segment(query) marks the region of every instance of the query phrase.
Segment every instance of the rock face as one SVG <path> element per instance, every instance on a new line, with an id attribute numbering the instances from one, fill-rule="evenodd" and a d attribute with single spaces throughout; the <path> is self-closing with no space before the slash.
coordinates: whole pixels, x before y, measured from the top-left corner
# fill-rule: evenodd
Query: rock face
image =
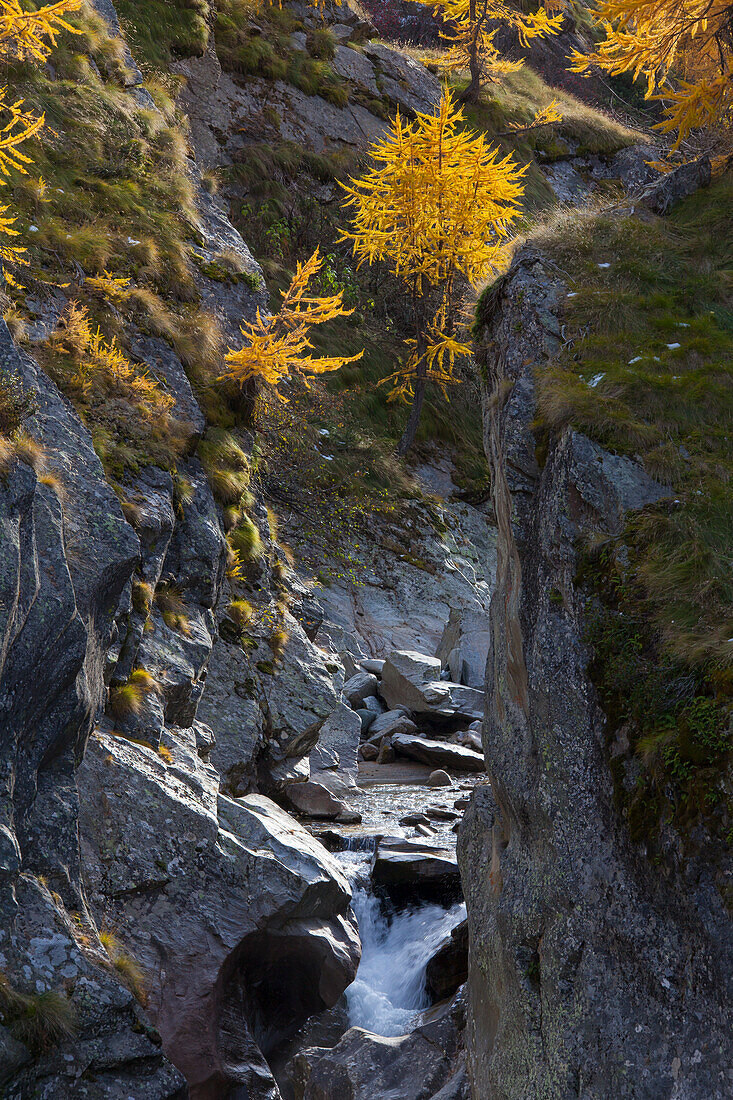
<path id="1" fill-rule="evenodd" d="M 492 786 L 478 788 L 465 815 L 459 839 L 459 855 L 468 910 L 470 950 L 467 1048 L 474 1097 L 524 1100 L 527 1096 L 720 1100 L 733 1090 L 728 1044 L 733 1004 L 729 983 L 733 945 L 729 918 L 704 866 L 691 864 L 684 884 L 664 880 L 629 841 L 615 814 L 611 780 L 603 749 L 603 720 L 586 673 L 588 655 L 582 642 L 583 601 L 575 586 L 577 537 L 583 532 L 617 532 L 625 511 L 658 499 L 664 493 L 633 461 L 607 453 L 570 429 L 551 445 L 543 469 L 538 466 L 531 427 L 534 416 L 534 368 L 554 352 L 560 341 L 560 302 L 565 291 L 558 274 L 536 251 L 524 250 L 485 308 L 477 358 L 487 382 L 484 400 L 486 450 L 492 463 L 494 501 L 499 530 L 497 587 L 493 597 L 484 745 Z"/>
<path id="2" fill-rule="evenodd" d="M 349 909 L 350 889 L 331 856 L 280 808 L 260 794 L 233 800 L 218 792 L 219 775 L 198 758 L 192 731 L 168 732 L 172 764 L 167 764 L 151 749 L 100 733 L 92 740 L 80 773 L 82 850 L 87 887 L 94 909 L 101 912 L 150 977 L 148 1008 L 171 1059 L 184 1072 L 193 1097 L 225 1095 L 228 1088 L 262 1079 L 263 1067 L 250 1064 L 255 1040 L 261 1049 L 314 1012 L 333 1005 L 355 974 L 360 945 Z"/>
<path id="3" fill-rule="evenodd" d="M 183 1097 L 184 1079 L 162 1055 L 159 1042 L 131 995 L 105 966 L 106 959 L 84 901 L 77 836 L 79 802 L 74 776 L 103 698 L 105 654 L 113 636 L 115 611 L 139 555 L 139 544 L 104 476 L 89 435 L 53 385 L 27 356 L 17 354 L 4 321 L 0 325 L 0 364 L 4 376 L 33 395 L 37 410 L 26 428 L 49 449 L 51 468 L 66 488 L 66 503 L 24 463 L 13 463 L 0 490 L 1 621 L 0 708 L 0 965 L 7 985 L 19 994 L 68 996 L 68 1012 L 78 1028 L 79 1041 L 62 1040 L 53 1048 L 34 1054 L 25 1040 L 15 1038 L 12 1012 L 5 1013 L 0 1030 L 0 1090 L 7 1096 L 67 1095 L 81 1073 L 90 1074 L 81 1096 L 119 1097 L 129 1090 L 133 1064 L 140 1098 Z"/>

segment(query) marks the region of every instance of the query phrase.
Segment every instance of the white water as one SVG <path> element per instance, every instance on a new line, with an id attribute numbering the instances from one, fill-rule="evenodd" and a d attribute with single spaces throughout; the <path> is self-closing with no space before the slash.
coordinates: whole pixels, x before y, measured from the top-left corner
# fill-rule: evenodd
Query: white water
<path id="1" fill-rule="evenodd" d="M 362 957 L 356 979 L 346 992 L 350 1024 L 384 1036 L 396 1036 L 406 1034 L 414 1025 L 416 1015 L 430 1005 L 425 989 L 425 966 L 448 933 L 465 917 L 465 905 L 458 904 L 447 910 L 438 905 L 430 904 L 393 915 L 391 921 L 384 916 L 377 898 L 362 886 L 355 886 L 352 905 L 358 922 L 362 946 Z"/>

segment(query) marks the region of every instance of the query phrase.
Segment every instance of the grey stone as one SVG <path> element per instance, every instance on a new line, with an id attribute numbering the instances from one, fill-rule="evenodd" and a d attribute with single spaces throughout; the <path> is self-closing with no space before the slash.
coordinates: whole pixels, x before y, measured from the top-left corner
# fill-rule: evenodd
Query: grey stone
<path id="1" fill-rule="evenodd" d="M 380 694 L 391 709 L 400 704 L 407 707 L 415 713 L 423 713 L 451 705 L 450 690 L 438 683 L 441 670 L 439 658 L 405 650 L 388 653 L 379 687 Z"/>
<path id="2" fill-rule="evenodd" d="M 345 804 L 338 799 L 322 784 L 312 781 L 289 783 L 284 792 L 291 805 L 296 811 L 315 818 L 334 820 L 347 811 Z"/>
<path id="3" fill-rule="evenodd" d="M 385 662 L 381 659 L 364 659 L 360 661 L 361 666 L 365 671 L 373 674 L 380 678 L 381 678 Z"/>
<path id="4" fill-rule="evenodd" d="M 265 1022 L 272 1034 L 336 1002 L 355 974 L 360 947 L 349 908 L 350 890 L 336 862 L 319 843 L 270 800 L 257 794 L 234 800 L 219 793 L 218 775 L 198 758 L 193 731 L 167 731 L 174 763 L 168 764 L 150 749 L 102 734 L 93 740 L 79 775 L 82 789 L 81 829 L 87 890 L 100 915 L 109 921 L 149 975 L 149 1012 L 171 1060 L 184 1072 L 192 1091 L 211 1089 L 213 1081 L 235 1083 L 242 1042 Z M 289 991 L 287 1007 L 269 1002 L 266 990 L 279 988 L 284 980 Z"/>
<path id="5" fill-rule="evenodd" d="M 463 684 L 483 690 L 486 674 L 486 665 L 490 643 L 489 616 L 460 609 L 452 609 L 435 654 L 441 660 L 442 666 L 448 668 L 453 682 Z"/>
<path id="6" fill-rule="evenodd" d="M 444 769 L 437 769 L 430 773 L 426 782 L 429 787 L 447 787 L 452 785 L 452 781 L 450 776 Z"/>
<path id="7" fill-rule="evenodd" d="M 374 68 L 366 56 L 345 45 L 338 45 L 335 50 L 335 55 L 330 63 L 334 71 L 357 87 L 362 89 L 372 96 L 378 98 L 380 94 L 374 72 Z"/>
<path id="8" fill-rule="evenodd" d="M 468 921 L 464 918 L 444 939 L 426 965 L 426 990 L 434 1001 L 441 1001 L 455 993 L 458 988 L 464 984 L 468 976 Z"/>
<path id="9" fill-rule="evenodd" d="M 371 724 L 368 731 L 370 738 L 377 736 L 390 736 L 394 733 L 417 733 L 417 726 L 410 718 L 406 717 L 402 709 L 398 710 L 391 710 L 379 715 Z"/>
<path id="10" fill-rule="evenodd" d="M 343 688 L 343 695 L 354 709 L 364 707 L 366 698 L 373 695 L 377 688 L 377 678 L 372 674 L 365 672 L 358 672 L 347 680 Z"/>
<path id="11" fill-rule="evenodd" d="M 641 193 L 636 200 L 637 204 L 645 207 L 655 214 L 666 216 L 675 205 L 701 188 L 709 186 L 712 172 L 710 157 L 706 155 L 696 160 L 682 165 L 660 178 Z"/>
<path id="12" fill-rule="evenodd" d="M 426 840 L 383 838 L 378 845 L 372 868 L 372 881 L 378 886 L 415 889 L 441 887 L 460 888 L 460 879 L 458 865 L 454 852 L 441 846 L 438 841 L 430 843 Z"/>
<path id="13" fill-rule="evenodd" d="M 403 1100 L 432 1100 L 436 1098 L 458 1097 L 460 1093 L 443 1091 L 462 1070 L 460 1039 L 461 1010 L 449 1005 L 427 1011 L 418 1026 L 408 1035 L 388 1039 L 354 1027 L 348 1030 L 333 1048 L 309 1048 L 299 1053 L 287 1067 L 295 1100 L 372 1100 L 392 1098 Z"/>
<path id="14" fill-rule="evenodd" d="M 320 729 L 317 744 L 311 754 L 311 770 L 314 774 L 325 769 L 319 767 L 318 757 L 314 754 L 320 752 L 336 756 L 338 773 L 342 780 L 349 785 L 354 785 L 358 768 L 358 750 L 361 734 L 362 724 L 359 715 L 343 703 L 339 703 Z"/>
<path id="15" fill-rule="evenodd" d="M 393 747 L 398 754 L 438 768 L 445 768 L 457 771 L 484 772 L 486 766 L 483 756 L 464 747 L 450 743 L 427 739 L 419 736 L 403 734 L 395 734 L 391 737 Z"/>

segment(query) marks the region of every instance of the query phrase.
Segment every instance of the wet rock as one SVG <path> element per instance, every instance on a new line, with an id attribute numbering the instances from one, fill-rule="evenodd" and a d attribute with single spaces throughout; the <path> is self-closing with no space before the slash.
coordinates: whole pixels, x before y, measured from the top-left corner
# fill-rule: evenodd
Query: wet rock
<path id="1" fill-rule="evenodd" d="M 461 1054 L 461 1011 L 449 1004 L 425 1013 L 422 1021 L 409 1035 L 386 1039 L 357 1028 L 351 1028 L 332 1049 L 311 1047 L 295 1056 L 288 1069 L 296 1100 L 375 1100 L 392 1096 L 401 1100 L 445 1100 L 467 1094 L 455 1091 L 460 1077 L 465 1080 Z"/>
<path id="2" fill-rule="evenodd" d="M 455 744 L 403 734 L 394 734 L 392 738 L 392 745 L 398 754 L 428 765 L 460 771 L 485 772 L 485 762 L 483 756 L 471 750 Z"/>
<path id="3" fill-rule="evenodd" d="M 378 886 L 418 889 L 426 887 L 448 887 L 461 889 L 458 866 L 455 856 L 450 849 L 441 847 L 438 843 L 431 844 L 424 841 L 407 839 L 383 838 L 378 845 L 372 869 L 372 881 Z"/>
<path id="4" fill-rule="evenodd" d="M 445 770 L 437 769 L 430 773 L 426 782 L 428 787 L 447 787 L 452 785 L 452 781 L 450 776 Z"/>
<path id="5" fill-rule="evenodd" d="M 338 799 L 322 784 L 312 781 L 289 783 L 284 792 L 288 801 L 296 811 L 312 817 L 334 820 L 347 811 L 346 805 Z"/>
<path id="6" fill-rule="evenodd" d="M 347 680 L 342 691 L 344 697 L 354 709 L 363 707 L 367 698 L 375 694 L 378 682 L 375 675 L 365 672 L 358 672 Z"/>
<path id="7" fill-rule="evenodd" d="M 430 825 L 430 819 L 426 814 L 418 812 L 412 812 L 399 819 L 399 824 L 405 826 L 416 826 L 420 824 L 426 825 Z"/>
<path id="8" fill-rule="evenodd" d="M 487 615 L 460 609 L 452 609 L 435 655 L 441 660 L 442 667 L 450 670 L 450 678 L 454 682 L 483 690 L 486 673 L 486 665 L 490 642 L 489 619 Z"/>
<path id="9" fill-rule="evenodd" d="M 446 938 L 426 965 L 426 990 L 434 1001 L 441 1001 L 450 996 L 466 981 L 468 974 L 468 922 L 465 918 Z"/>
<path id="10" fill-rule="evenodd" d="M 436 821 L 455 821 L 459 816 L 455 811 L 446 807 L 435 805 L 429 805 L 425 807 L 425 813 L 429 819 Z"/>

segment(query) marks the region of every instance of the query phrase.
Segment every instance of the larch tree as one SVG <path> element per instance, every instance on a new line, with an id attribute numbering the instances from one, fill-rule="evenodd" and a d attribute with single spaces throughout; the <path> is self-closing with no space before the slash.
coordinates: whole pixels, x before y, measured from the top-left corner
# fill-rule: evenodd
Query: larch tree
<path id="1" fill-rule="evenodd" d="M 0 59 L 45 62 L 56 43 L 61 31 L 76 32 L 67 20 L 68 15 L 82 8 L 82 0 L 60 0 L 29 11 L 22 8 L 19 0 L 0 0 Z M 32 160 L 20 147 L 43 129 L 45 120 L 43 115 L 35 115 L 24 110 L 25 105 L 23 99 L 14 101 L 8 96 L 8 87 L 0 87 L 0 185 L 15 171 L 26 175 Z M 0 204 L 0 260 L 10 264 L 22 262 L 23 249 L 12 242 L 19 234 L 13 227 L 15 221 L 7 205 Z M 6 271 L 6 277 L 12 282 L 12 276 Z"/>
<path id="2" fill-rule="evenodd" d="M 287 401 L 277 388 L 282 379 L 296 375 L 308 386 L 308 376 L 334 371 L 362 357 L 363 351 L 352 357 L 337 356 L 329 357 L 312 356 L 311 331 L 313 327 L 338 318 L 348 316 L 354 311 L 343 308 L 343 293 L 325 297 L 307 294 L 308 284 L 319 272 L 323 263 L 317 249 L 305 263 L 298 262 L 296 272 L 287 290 L 282 292 L 282 302 L 277 314 L 264 316 L 258 310 L 255 322 L 246 322 L 239 328 L 246 341 L 240 349 L 229 349 L 225 357 L 226 370 L 219 380 L 234 382 L 241 387 L 253 380 L 271 386 L 281 401 Z"/>
<path id="3" fill-rule="evenodd" d="M 509 229 L 519 214 L 523 189 L 522 178 L 526 170 L 487 144 L 485 137 L 465 129 L 463 112 L 445 89 L 437 114 L 418 114 L 414 122 L 407 122 L 398 114 L 385 138 L 370 149 L 371 165 L 365 175 L 345 185 L 345 207 L 352 209 L 351 229 L 342 231 L 342 239 L 350 242 L 359 265 L 380 262 L 403 284 L 410 307 L 414 335 L 408 341 L 409 352 L 398 370 L 382 381 L 392 386 L 391 396 L 412 403 L 409 418 L 397 450 L 403 455 L 414 443 L 427 386 L 432 381 L 443 390 L 455 381 L 455 360 L 470 353 L 470 347 L 459 338 L 459 309 L 467 287 L 489 276 L 506 262 Z"/>
<path id="4" fill-rule="evenodd" d="M 576 53 L 572 60 L 572 71 L 586 73 L 596 68 L 613 75 L 628 72 L 647 81 L 647 97 L 664 101 L 666 112 L 660 130 L 677 133 L 677 147 L 693 128 L 733 125 L 733 3 L 729 0 L 602 0 L 592 14 L 606 35 L 594 51 L 585 55 Z"/>
<path id="5" fill-rule="evenodd" d="M 434 11 L 441 19 L 446 29 L 440 33 L 447 47 L 438 61 L 444 69 L 468 71 L 470 77 L 468 85 L 460 97 L 463 102 L 477 103 L 482 87 L 489 81 L 521 68 L 522 62 L 513 62 L 503 58 L 495 44 L 495 38 L 500 24 L 515 30 L 522 45 L 526 46 L 534 39 L 555 34 L 560 30 L 563 20 L 562 13 L 550 15 L 544 6 L 534 12 L 524 13 L 511 3 L 504 0 L 438 0 L 416 0 L 434 7 Z"/>

